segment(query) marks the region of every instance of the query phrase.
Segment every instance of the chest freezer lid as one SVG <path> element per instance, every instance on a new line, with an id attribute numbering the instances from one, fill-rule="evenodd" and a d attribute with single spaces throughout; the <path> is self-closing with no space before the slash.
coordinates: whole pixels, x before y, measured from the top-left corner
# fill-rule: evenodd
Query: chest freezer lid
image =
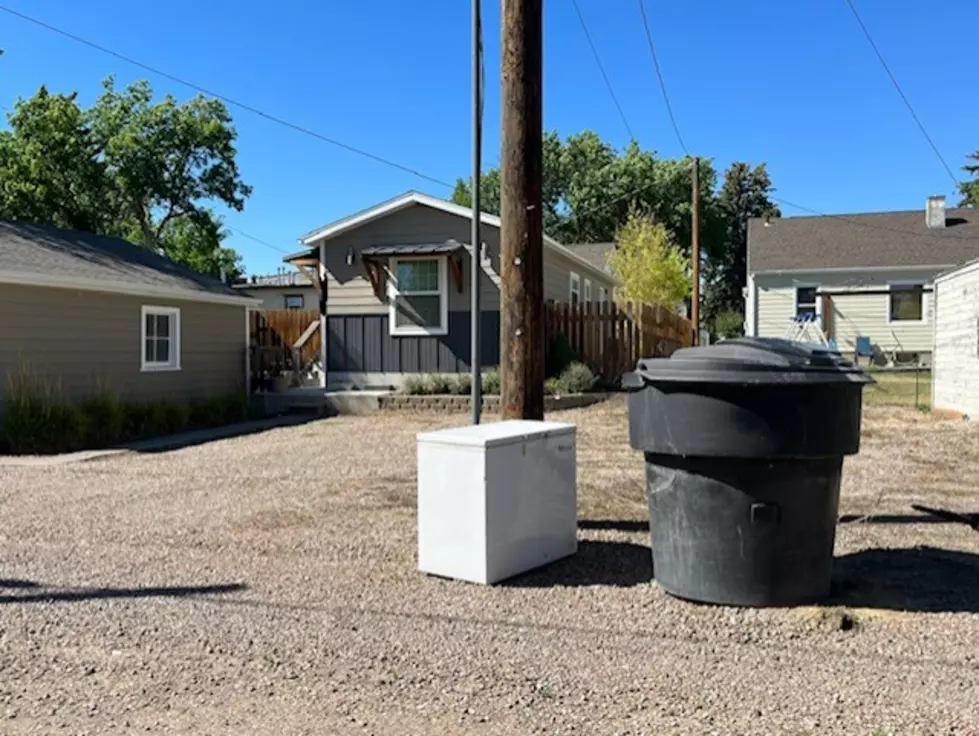
<path id="1" fill-rule="evenodd" d="M 524 420 L 510 420 L 451 428 L 418 434 L 417 441 L 423 443 L 485 448 L 541 439 L 549 436 L 572 435 L 575 430 L 575 425 L 571 423 Z"/>

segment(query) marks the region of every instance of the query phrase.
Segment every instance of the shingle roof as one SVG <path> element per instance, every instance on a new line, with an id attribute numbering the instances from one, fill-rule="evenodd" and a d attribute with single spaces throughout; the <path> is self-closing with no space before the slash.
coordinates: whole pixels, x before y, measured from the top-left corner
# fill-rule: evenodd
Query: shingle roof
<path id="1" fill-rule="evenodd" d="M 0 220 L 0 272 L 36 275 L 38 283 L 48 276 L 54 281 L 62 281 L 67 277 L 96 285 L 110 283 L 131 286 L 135 290 L 144 287 L 156 294 L 167 289 L 182 292 L 237 297 L 242 295 L 219 280 L 193 271 L 169 259 L 121 239 L 8 220 Z"/>
<path id="2" fill-rule="evenodd" d="M 876 267 L 941 266 L 957 265 L 979 257 L 979 211 L 969 208 L 946 210 L 946 228 L 930 229 L 926 226 L 924 210 L 863 214 L 773 218 L 768 226 L 762 218 L 749 220 L 748 241 L 748 269 L 751 273 L 766 271 Z"/>
<path id="3" fill-rule="evenodd" d="M 405 255 L 429 255 L 452 254 L 464 248 L 460 243 L 451 240 L 443 243 L 370 246 L 362 250 L 362 256 L 376 256 L 374 257 Z"/>
<path id="4" fill-rule="evenodd" d="M 265 275 L 256 275 L 233 284 L 233 288 L 237 290 L 248 290 L 266 288 L 277 288 L 297 286 L 305 286 L 312 287 L 312 283 L 307 276 L 298 271 Z"/>
<path id="5" fill-rule="evenodd" d="M 600 243 L 577 243 L 564 246 L 594 266 L 608 272 L 608 268 L 606 258 L 608 253 L 616 248 L 615 242 L 604 242 Z"/>

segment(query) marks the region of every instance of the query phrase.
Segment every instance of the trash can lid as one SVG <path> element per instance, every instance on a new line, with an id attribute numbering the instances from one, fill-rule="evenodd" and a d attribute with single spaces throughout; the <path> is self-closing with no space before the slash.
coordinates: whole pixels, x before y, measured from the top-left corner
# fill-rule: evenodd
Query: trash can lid
<path id="1" fill-rule="evenodd" d="M 778 338 L 743 337 L 725 340 L 710 346 L 682 348 L 676 351 L 668 358 L 640 359 L 635 372 L 623 376 L 623 388 L 641 388 L 648 382 L 706 382 L 751 384 L 814 383 L 872 383 L 873 379 L 837 351 L 822 345 L 797 342 Z"/>

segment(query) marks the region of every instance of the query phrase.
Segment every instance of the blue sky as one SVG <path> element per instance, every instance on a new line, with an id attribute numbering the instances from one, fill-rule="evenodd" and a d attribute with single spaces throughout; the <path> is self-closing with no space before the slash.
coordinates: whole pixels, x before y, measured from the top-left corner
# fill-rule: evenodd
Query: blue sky
<path id="1" fill-rule="evenodd" d="M 468 172 L 470 157 L 468 0 L 241 1 L 234 4 L 209 0 L 170 0 L 164 5 L 118 0 L 2 0 L 5 5 L 198 84 L 334 138 L 450 182 Z M 745 2 L 646 0 L 647 12 L 676 116 L 688 149 L 724 167 L 733 160 L 768 163 L 780 197 L 826 213 L 921 208 L 928 193 L 954 194 L 950 179 L 918 131 L 842 0 L 749 0 Z M 239 134 L 240 168 L 255 192 L 243 213 L 229 213 L 228 224 L 285 250 L 295 250 L 297 236 L 324 223 L 412 188 L 447 197 L 449 190 L 232 108 Z M 966 153 L 979 148 L 979 96 L 972 73 L 979 65 L 973 30 L 979 26 L 979 2 L 950 0 L 933 13 L 911 0 L 855 0 L 864 20 L 935 142 L 957 175 Z M 45 82 L 52 91 L 78 90 L 86 104 L 98 94 L 102 77 L 113 73 L 121 83 L 148 76 L 157 93 L 189 98 L 192 90 L 16 18 L 0 12 L 0 101 L 7 107 Z M 544 127 L 568 134 L 590 128 L 621 147 L 629 138 L 603 83 L 570 0 L 546 0 L 545 11 Z M 681 155 L 657 85 L 636 2 L 632 0 L 578 0 L 629 123 L 642 145 L 670 157 Z M 491 166 L 499 158 L 499 1 L 484 2 L 487 90 L 484 159 Z M 280 255 L 235 233 L 229 243 L 243 254 L 251 274 L 275 270 Z"/>

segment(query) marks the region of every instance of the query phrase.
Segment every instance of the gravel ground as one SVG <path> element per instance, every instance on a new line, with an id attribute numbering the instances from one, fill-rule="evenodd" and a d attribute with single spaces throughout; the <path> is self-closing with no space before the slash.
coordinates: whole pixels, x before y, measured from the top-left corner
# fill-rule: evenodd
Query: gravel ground
<path id="1" fill-rule="evenodd" d="M 837 545 L 840 597 L 828 608 L 757 610 L 700 606 L 672 599 L 651 583 L 641 456 L 628 449 L 623 402 L 554 415 L 579 425 L 580 552 L 575 558 L 492 589 L 425 577 L 415 573 L 414 438 L 417 431 L 466 421 L 422 414 L 326 420 L 164 453 L 122 457 L 62 467 L 0 469 L 0 733 L 415 734 L 976 734 L 979 729 L 979 534 L 965 526 L 916 516 L 911 502 L 977 512 L 979 427 L 903 410 L 870 407 L 862 453 L 846 462 L 842 514 L 861 518 L 841 524 Z"/>

